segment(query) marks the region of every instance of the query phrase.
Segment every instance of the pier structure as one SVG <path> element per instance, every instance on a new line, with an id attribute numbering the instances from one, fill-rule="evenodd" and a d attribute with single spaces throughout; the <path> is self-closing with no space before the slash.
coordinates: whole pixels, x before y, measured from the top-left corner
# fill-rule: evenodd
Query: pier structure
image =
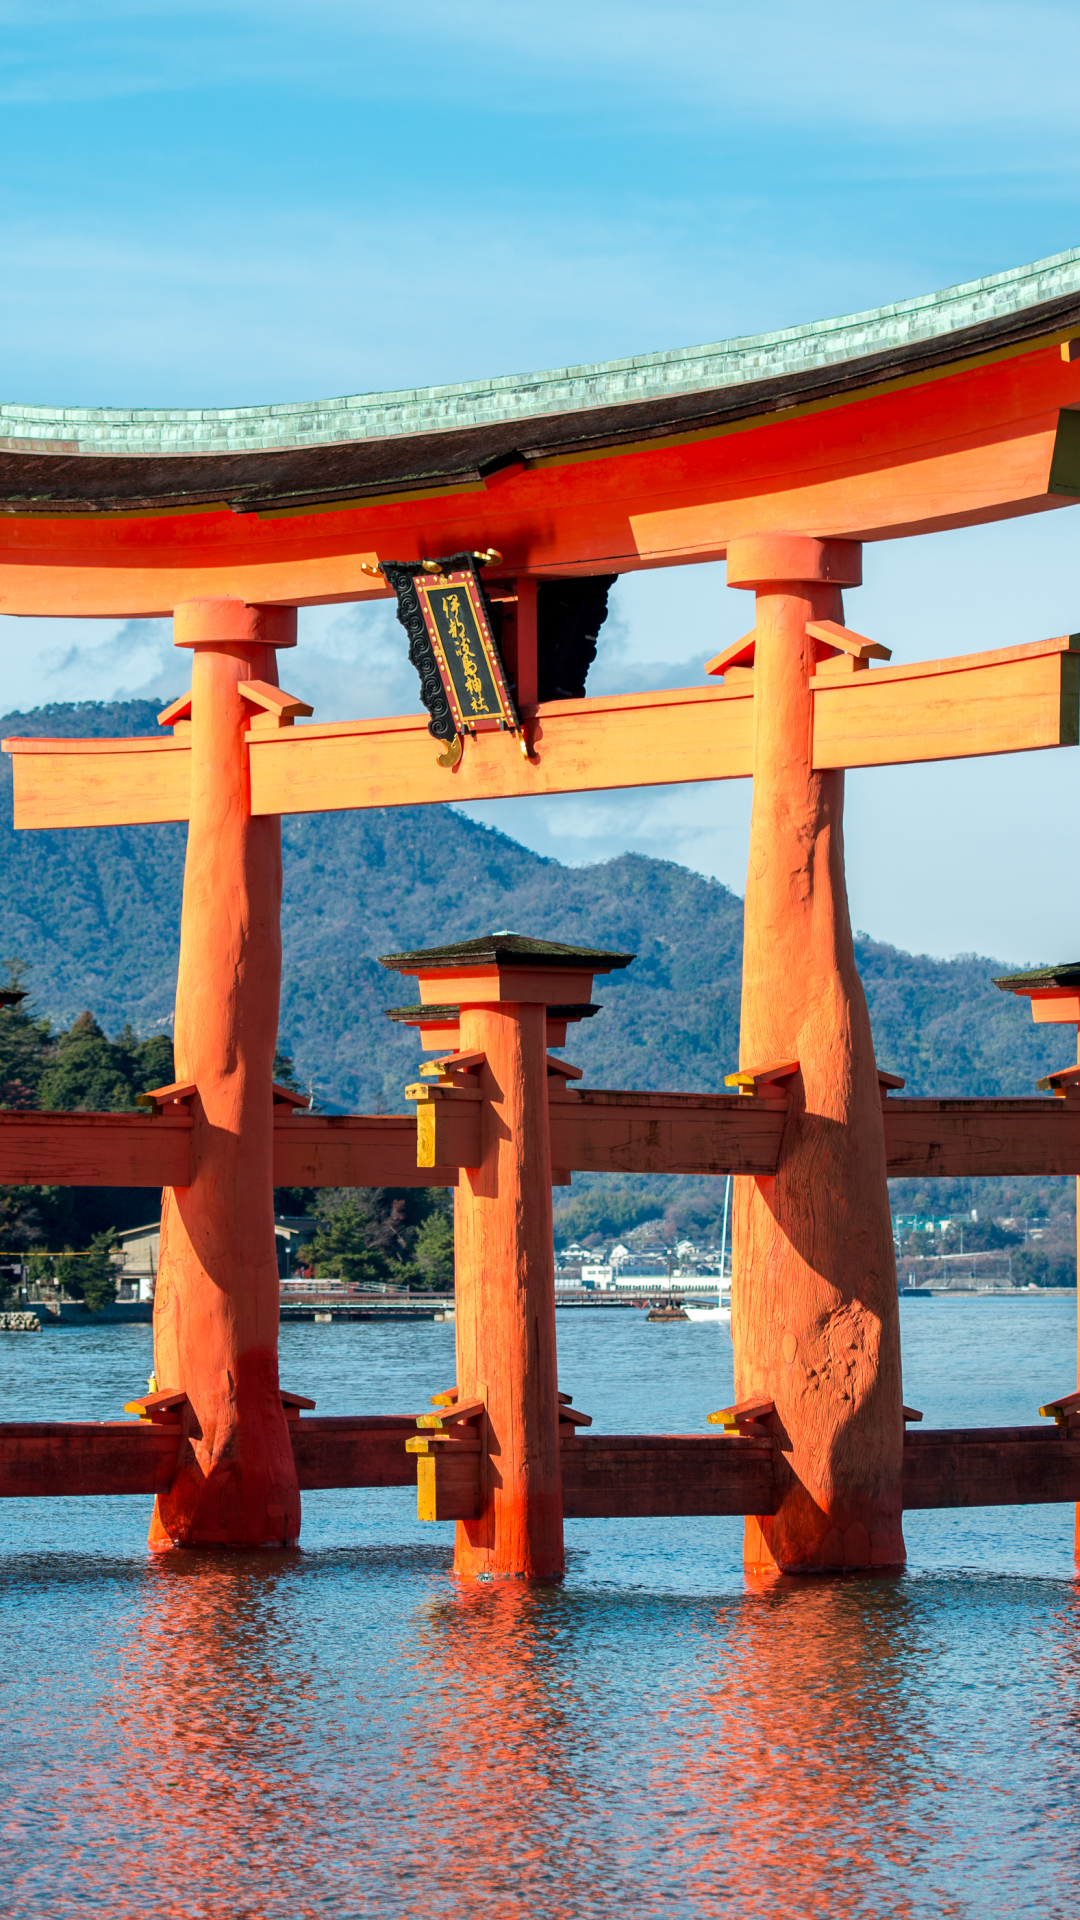
<path id="1" fill-rule="evenodd" d="M 1052 1428 L 906 1435 L 888 1174 L 1080 1174 L 1080 1103 L 1073 1096 L 911 1101 L 877 1064 L 849 928 L 843 865 L 844 769 L 1073 746 L 1080 740 L 1080 637 L 1069 635 L 894 667 L 884 646 L 849 626 L 845 606 L 879 540 L 1067 507 L 1080 497 L 1080 251 L 898 308 L 750 341 L 481 386 L 223 415 L 0 408 L 0 609 L 11 614 L 171 615 L 193 679 L 152 740 L 12 739 L 16 826 L 28 830 L 176 820 L 188 822 L 173 1086 L 147 1090 L 145 1115 L 0 1113 L 0 1181 L 159 1186 L 164 1194 L 153 1391 L 116 1427 L 0 1426 L 2 1492 L 153 1491 L 156 1546 L 283 1544 L 297 1538 L 304 1487 L 417 1482 L 422 1512 L 457 1521 L 459 1573 L 557 1577 L 564 1515 L 744 1513 L 747 1567 L 759 1574 L 902 1565 L 904 1507 L 1080 1497 L 1080 1450 L 1065 1400 Z M 440 1055 L 398 1115 L 311 1116 L 272 1077 L 280 969 L 281 814 L 749 777 L 754 780 L 740 1054 L 729 1092 L 591 1089 L 549 1052 L 590 1009 L 592 976 L 631 957 L 558 945 L 536 927 L 386 958 L 419 979 L 420 1007 L 397 1010 Z M 736 1174 L 733 1317 L 738 1399 L 710 1436 L 596 1435 L 557 1384 L 552 1280 L 551 1186 L 573 1170 Z M 278 1378 L 273 1185 L 455 1187 L 459 1377 L 433 1392 L 433 1413 L 327 1419 Z M 685 689 L 595 698 L 584 689 L 610 585 L 621 572 L 727 558 L 729 587 L 755 594 L 754 626 Z M 384 597 L 395 590 L 429 717 L 322 724 L 278 683 L 277 652 L 294 644 L 297 606 Z M 478 650 L 467 668 L 496 706 L 443 699 L 428 668 L 420 601 L 442 591 L 474 606 Z"/>

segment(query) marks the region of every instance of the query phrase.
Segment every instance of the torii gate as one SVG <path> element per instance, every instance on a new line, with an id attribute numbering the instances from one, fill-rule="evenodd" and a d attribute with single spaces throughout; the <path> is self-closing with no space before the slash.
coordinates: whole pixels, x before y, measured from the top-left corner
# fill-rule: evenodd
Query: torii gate
<path id="1" fill-rule="evenodd" d="M 562 1569 L 562 1512 L 746 1512 L 748 1564 L 786 1570 L 901 1565 L 903 1505 L 1078 1496 L 1080 1469 L 1069 1430 L 904 1439 L 898 1310 L 886 1173 L 1080 1172 L 1080 1123 L 1072 1101 L 899 1102 L 878 1070 L 852 948 L 843 872 L 843 768 L 1077 744 L 1080 641 L 1071 636 L 915 666 L 878 666 L 886 651 L 846 626 L 841 591 L 861 581 L 862 542 L 1065 506 L 1080 492 L 1080 252 L 928 301 L 807 331 L 461 395 L 461 390 L 224 418 L 157 416 L 18 413 L 0 460 L 0 608 L 17 613 L 174 613 L 176 643 L 193 650 L 193 692 L 162 715 L 172 739 L 14 741 L 16 825 L 28 828 L 189 821 L 176 1024 L 178 1085 L 155 1093 L 156 1116 L 0 1115 L 2 1178 L 165 1187 L 155 1337 L 158 1385 L 137 1470 L 129 1440 L 3 1429 L 9 1491 L 156 1489 L 156 1543 L 288 1542 L 298 1535 L 300 1487 L 402 1477 L 401 1421 L 311 1422 L 277 1386 L 273 1185 L 458 1185 L 459 1378 L 413 1443 L 430 1513 L 459 1519 L 458 1567 L 546 1576 Z M 320 1120 L 295 1114 L 271 1080 L 280 964 L 281 813 L 754 776 L 738 1094 L 555 1093 L 542 1042 L 549 1022 L 586 1001 L 592 972 L 629 958 L 532 943 L 534 967 L 493 940 L 395 958 L 458 1043 L 414 1116 Z M 582 1421 L 556 1393 L 549 1217 L 552 1170 L 736 1171 L 733 1314 L 738 1396 L 728 1441 L 568 1438 Z M 295 606 L 382 593 L 377 566 L 465 547 L 499 549 L 492 583 L 528 756 L 505 733 L 476 733 L 452 766 L 435 755 L 422 719 L 293 726 L 308 709 L 278 688 L 276 649 L 295 644 Z M 665 693 L 536 702 L 546 581 L 727 556 L 729 585 L 756 592 L 755 628 L 708 667 L 724 684 Z"/>

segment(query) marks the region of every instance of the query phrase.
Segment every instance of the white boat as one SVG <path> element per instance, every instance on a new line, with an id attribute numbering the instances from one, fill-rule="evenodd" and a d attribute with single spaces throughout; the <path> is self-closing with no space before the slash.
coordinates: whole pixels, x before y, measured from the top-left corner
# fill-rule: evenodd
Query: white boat
<path id="1" fill-rule="evenodd" d="M 730 1303 L 726 1304 L 719 1300 L 716 1305 L 685 1305 L 684 1309 L 687 1319 L 691 1321 L 702 1321 L 723 1324 L 729 1323 L 731 1318 Z"/>

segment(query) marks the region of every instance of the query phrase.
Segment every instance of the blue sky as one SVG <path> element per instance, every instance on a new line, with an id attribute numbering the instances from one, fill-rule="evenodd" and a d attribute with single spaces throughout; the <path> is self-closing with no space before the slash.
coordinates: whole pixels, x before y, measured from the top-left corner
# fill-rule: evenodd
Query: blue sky
<path id="1" fill-rule="evenodd" d="M 265 402 L 422 384 L 701 342 L 884 303 L 1031 260 L 1080 242 L 1080 178 L 1074 77 L 1080 55 L 1080 10 L 1074 5 L 785 4 L 483 3 L 184 5 L 0 0 L 0 395 L 16 402 L 139 405 Z M 1021 960 L 1080 952 L 1070 846 L 1080 755 L 1063 754 L 853 776 L 848 811 L 849 872 L 855 923 L 902 945 L 943 953 L 975 949 Z M 849 601 L 849 618 L 911 660 L 1080 628 L 1076 513 L 1025 522 L 867 549 L 865 587 Z M 482 812 L 539 849 L 582 861 L 633 846 L 687 861 L 743 890 L 749 796 L 744 786 L 502 804 Z M 746 626 L 747 603 L 714 567 L 638 577 L 618 587 L 596 687 L 691 682 L 707 654 Z M 179 677 L 160 624 L 0 621 L 0 709 L 128 691 L 172 691 Z M 327 718 L 416 704 L 384 613 L 309 612 L 289 675 Z"/>

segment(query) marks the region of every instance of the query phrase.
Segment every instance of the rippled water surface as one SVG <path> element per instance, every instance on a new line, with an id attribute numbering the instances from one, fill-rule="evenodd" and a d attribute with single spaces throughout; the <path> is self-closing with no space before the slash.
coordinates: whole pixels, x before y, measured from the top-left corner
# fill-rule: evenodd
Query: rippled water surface
<path id="1" fill-rule="evenodd" d="M 587 1920 L 592 1916 L 1071 1916 L 1080 1897 L 1080 1593 L 1073 1572 L 1071 1507 L 907 1515 L 907 1575 L 784 1582 L 757 1593 L 743 1582 L 740 1521 L 569 1522 L 569 1575 L 561 1588 L 459 1587 L 449 1574 L 452 1528 L 419 1526 L 409 1489 L 307 1494 L 302 1552 L 147 1556 L 148 1500 L 6 1502 L 0 1513 L 4 1626 L 0 1909 L 11 1918 L 92 1914 L 298 1920 L 300 1916 L 462 1916 L 462 1920 Z M 904 1304 L 905 1396 L 934 1426 L 1023 1422 L 1075 1379 L 1075 1299 Z M 730 1339 L 710 1325 L 649 1326 L 640 1312 L 561 1312 L 561 1381 L 603 1429 L 693 1431 L 732 1394 Z M 283 1384 L 317 1397 L 320 1411 L 414 1411 L 454 1378 L 452 1326 L 300 1326 L 283 1332 Z M 0 1335 L 1 1418 L 110 1418 L 145 1380 L 151 1355 L 148 1328 Z"/>

